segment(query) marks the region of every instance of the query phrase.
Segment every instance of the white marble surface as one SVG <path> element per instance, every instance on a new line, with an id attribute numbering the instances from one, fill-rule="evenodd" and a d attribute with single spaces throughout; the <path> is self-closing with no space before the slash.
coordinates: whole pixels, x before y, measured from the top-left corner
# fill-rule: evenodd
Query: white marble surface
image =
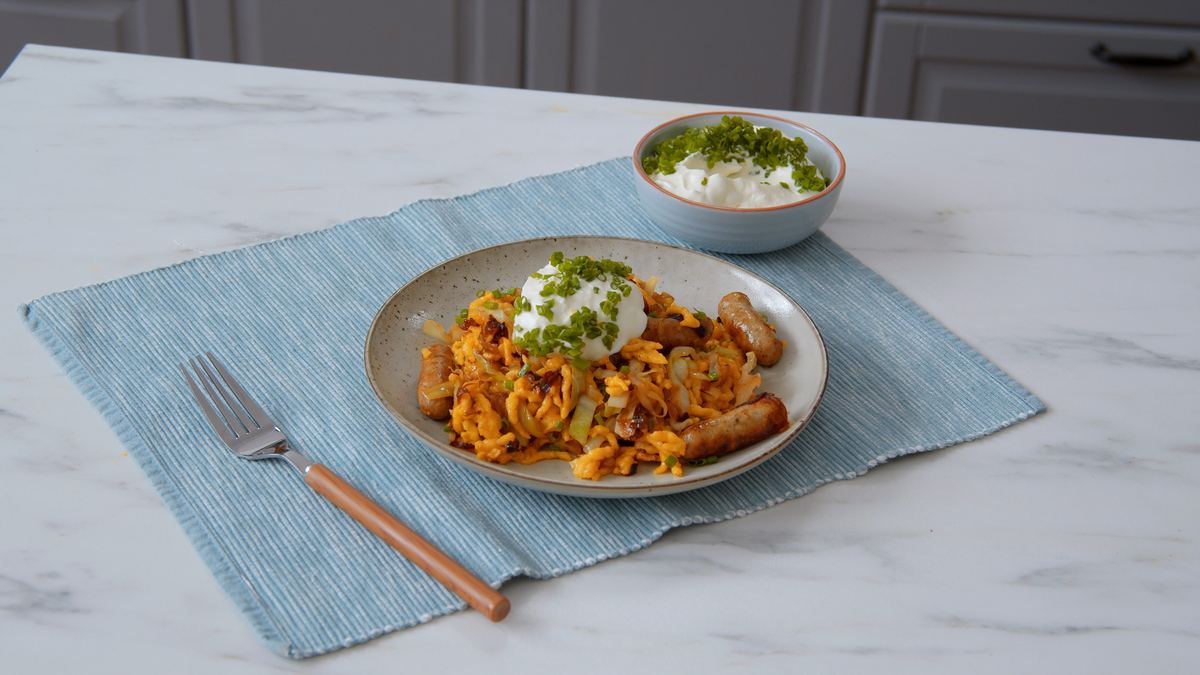
<path id="1" fill-rule="evenodd" d="M 515 609 L 501 625 L 465 612 L 323 657 L 294 663 L 265 649 L 217 586 L 171 516 L 116 438 L 18 320 L 16 305 L 43 295 L 400 207 L 419 198 L 451 196 L 628 154 L 646 129 L 697 106 L 291 71 L 29 46 L 0 80 L 0 301 L 9 313 L 0 324 L 0 454 L 5 471 L 0 503 L 0 651 L 2 672 L 345 673 L 479 669 L 533 672 L 595 672 L 620 669 L 705 672 L 721 667 L 756 672 L 1193 672 L 1200 660 L 1200 155 L 1199 143 L 1007 130 L 780 112 L 825 133 L 843 148 L 850 169 L 840 204 L 824 230 L 1048 403 L 1048 414 L 977 442 L 888 464 L 744 519 L 674 531 L 644 551 L 560 578 L 506 584 Z"/>

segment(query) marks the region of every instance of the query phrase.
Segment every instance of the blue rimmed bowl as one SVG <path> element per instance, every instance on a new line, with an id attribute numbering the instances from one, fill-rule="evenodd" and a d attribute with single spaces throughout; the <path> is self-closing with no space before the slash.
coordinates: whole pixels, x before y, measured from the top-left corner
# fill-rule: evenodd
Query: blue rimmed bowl
<path id="1" fill-rule="evenodd" d="M 737 254 L 759 253 L 781 249 L 798 243 L 818 230 L 831 214 L 840 194 L 846 170 L 843 154 L 829 139 L 809 127 L 777 117 L 743 112 L 710 112 L 680 117 L 658 126 L 645 135 L 636 145 L 633 155 L 635 187 L 645 211 L 660 228 L 682 241 L 705 250 Z M 789 137 L 803 139 L 809 149 L 807 156 L 831 182 L 823 191 L 794 203 L 767 208 L 734 208 L 709 205 L 681 198 L 657 185 L 643 169 L 642 161 L 658 144 L 681 134 L 687 129 L 718 124 L 725 115 L 740 117 L 754 125 L 776 129 Z"/>

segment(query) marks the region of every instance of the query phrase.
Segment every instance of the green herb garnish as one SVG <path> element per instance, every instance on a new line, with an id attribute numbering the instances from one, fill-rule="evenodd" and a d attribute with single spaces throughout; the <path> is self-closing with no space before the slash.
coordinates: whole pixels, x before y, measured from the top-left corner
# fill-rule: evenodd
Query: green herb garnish
<path id="1" fill-rule="evenodd" d="M 539 294 L 545 301 L 532 303 L 528 300 L 515 302 L 516 313 L 532 308 L 540 315 L 551 321 L 555 320 L 553 296 L 569 297 L 579 290 L 584 282 L 593 283 L 597 280 L 609 284 L 604 299 L 600 304 L 600 312 L 585 307 L 570 314 L 567 325 L 551 324 L 543 328 L 526 331 L 514 339 L 514 343 L 526 349 L 535 356 L 545 356 L 555 351 L 569 357 L 580 370 L 585 370 L 589 364 L 581 355 L 586 341 L 600 339 L 607 349 L 612 349 L 620 329 L 615 321 L 621 299 L 631 294 L 632 286 L 628 279 L 633 270 L 628 265 L 607 259 L 594 260 L 585 256 L 567 258 L 560 252 L 556 252 L 549 259 L 555 271 L 548 273 L 536 273 L 530 276 L 545 282 Z"/>
<path id="2" fill-rule="evenodd" d="M 833 181 L 817 177 L 816 167 L 805 163 L 808 147 L 801 138 L 788 139 L 779 130 L 768 128 L 755 129 L 754 125 L 737 116 L 723 116 L 720 123 L 705 127 L 688 129 L 681 135 L 660 143 L 641 161 L 646 174 L 660 173 L 666 175 L 674 173 L 676 165 L 692 154 L 698 152 L 705 156 L 709 169 L 713 168 L 718 161 L 722 162 L 751 160 L 769 175 L 778 168 L 792 168 L 791 176 L 796 187 L 808 191 L 822 191 Z"/>

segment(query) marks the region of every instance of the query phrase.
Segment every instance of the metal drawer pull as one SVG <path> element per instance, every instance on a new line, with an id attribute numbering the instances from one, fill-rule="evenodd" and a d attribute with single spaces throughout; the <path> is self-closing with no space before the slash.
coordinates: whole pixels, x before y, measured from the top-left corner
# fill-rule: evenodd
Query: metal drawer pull
<path id="1" fill-rule="evenodd" d="M 1160 56 L 1140 54 L 1121 54 L 1110 52 L 1103 42 L 1098 42 L 1091 50 L 1092 55 L 1103 62 L 1117 65 L 1143 67 L 1176 67 L 1184 65 L 1192 61 L 1195 55 L 1192 49 L 1188 48 L 1174 56 Z"/>

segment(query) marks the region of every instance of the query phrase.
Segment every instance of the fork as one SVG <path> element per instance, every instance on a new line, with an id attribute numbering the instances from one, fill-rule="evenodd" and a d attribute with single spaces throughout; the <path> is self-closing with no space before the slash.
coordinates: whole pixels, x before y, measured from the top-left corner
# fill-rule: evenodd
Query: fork
<path id="1" fill-rule="evenodd" d="M 199 406 L 217 435 L 239 457 L 247 459 L 283 458 L 302 473 L 307 484 L 492 621 L 502 621 L 509 612 L 510 604 L 505 597 L 413 531 L 325 466 L 313 462 L 288 446 L 288 439 L 210 351 L 205 353 L 207 360 L 199 356 L 189 360 L 192 373 L 183 364 L 179 366 Z"/>

